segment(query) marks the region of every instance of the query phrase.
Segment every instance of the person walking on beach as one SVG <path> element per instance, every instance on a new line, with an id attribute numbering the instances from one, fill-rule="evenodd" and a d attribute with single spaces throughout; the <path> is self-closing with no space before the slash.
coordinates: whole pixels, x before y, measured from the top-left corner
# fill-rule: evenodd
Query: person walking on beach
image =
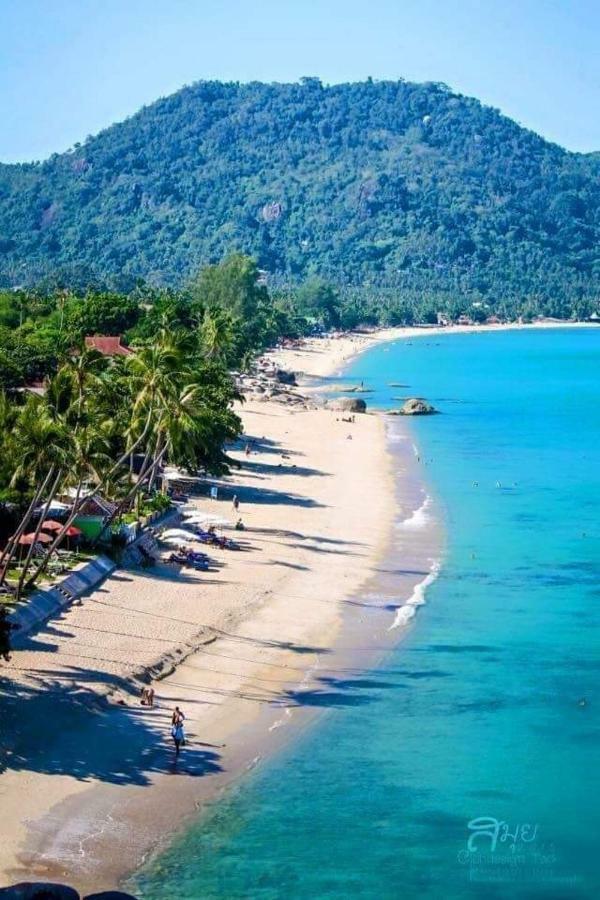
<path id="1" fill-rule="evenodd" d="M 150 707 L 154 707 L 154 700 L 155 692 L 152 686 L 144 686 L 142 690 L 141 701 L 141 705 L 146 705 Z"/>
<path id="2" fill-rule="evenodd" d="M 181 724 L 182 726 L 185 719 L 185 715 L 177 705 L 172 714 L 172 718 L 171 723 L 173 726 L 177 724 Z"/>
<path id="3" fill-rule="evenodd" d="M 233 507 L 236 512 L 239 510 L 239 500 L 236 494 L 233 497 Z"/>
<path id="4" fill-rule="evenodd" d="M 181 746 L 185 746 L 185 738 L 184 727 L 185 715 L 177 705 L 173 711 L 171 723 L 171 735 L 174 741 L 176 757 L 179 756 Z"/>

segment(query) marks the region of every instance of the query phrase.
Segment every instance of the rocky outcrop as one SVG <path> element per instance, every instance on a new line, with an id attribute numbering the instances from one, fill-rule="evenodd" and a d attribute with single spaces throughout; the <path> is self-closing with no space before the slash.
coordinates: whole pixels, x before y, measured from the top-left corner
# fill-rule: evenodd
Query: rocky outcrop
<path id="1" fill-rule="evenodd" d="M 296 377 L 294 372 L 282 369 L 276 369 L 274 373 L 274 379 L 280 384 L 295 386 L 297 384 Z"/>
<path id="2" fill-rule="evenodd" d="M 365 413 L 367 408 L 364 400 L 357 398 L 350 398 L 338 398 L 327 401 L 325 405 L 327 409 L 337 411 L 355 413 Z"/>
<path id="3" fill-rule="evenodd" d="M 399 414 L 412 416 L 417 415 L 427 415 L 436 414 L 437 410 L 425 400 L 421 398 L 408 398 L 399 411 Z"/>
<path id="4" fill-rule="evenodd" d="M 246 399 L 264 402 L 270 401 L 300 408 L 311 409 L 315 408 L 315 402 L 298 392 L 295 373 L 268 365 L 259 360 L 251 373 L 233 373 L 237 389 Z"/>

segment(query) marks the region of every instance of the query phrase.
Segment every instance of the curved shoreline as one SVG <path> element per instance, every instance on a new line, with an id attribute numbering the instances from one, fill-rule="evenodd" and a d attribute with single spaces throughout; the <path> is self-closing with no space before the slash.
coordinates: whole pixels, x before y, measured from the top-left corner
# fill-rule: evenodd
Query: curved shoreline
<path id="1" fill-rule="evenodd" d="M 361 616 L 344 614 L 345 604 L 360 592 L 369 591 L 393 540 L 395 514 L 404 501 L 408 481 L 395 481 L 391 471 L 393 451 L 385 437 L 382 416 L 359 417 L 363 433 L 354 432 L 352 445 L 346 444 L 333 415 L 323 410 L 293 411 L 271 402 L 245 405 L 246 431 L 256 435 L 264 430 L 268 436 L 260 458 L 270 460 L 269 454 L 300 454 L 308 491 L 300 491 L 268 462 L 270 474 L 261 482 L 268 494 L 277 494 L 280 486 L 307 505 L 288 508 L 295 521 L 303 516 L 307 527 L 287 529 L 288 521 L 273 507 L 242 503 L 244 511 L 258 524 L 255 549 L 260 554 L 273 550 L 273 537 L 257 537 L 260 531 L 286 532 L 268 563 L 285 571 L 285 577 L 273 577 L 258 558 L 252 571 L 257 582 L 246 583 L 242 574 L 198 631 L 198 619 L 189 637 L 134 668 L 121 666 L 125 687 L 113 686 L 107 691 L 128 709 L 109 708 L 110 728 L 124 733 L 135 749 L 128 763 L 142 771 L 144 786 L 112 774 L 120 765 L 118 747 L 108 746 L 109 767 L 102 746 L 93 750 L 100 757 L 99 778 L 92 765 L 89 778 L 70 777 L 68 763 L 59 774 L 9 772 L 0 783 L 14 820 L 21 823 L 0 850 L 0 867 L 12 878 L 39 877 L 71 880 L 86 890 L 113 886 L 148 857 L 164 848 L 178 832 L 250 768 L 283 745 L 316 715 L 315 709 L 299 702 L 300 694 L 314 689 L 325 662 L 365 668 L 375 665 L 381 648 L 366 648 L 357 661 L 355 650 L 364 643 Z M 390 328 L 363 335 L 310 339 L 300 348 L 273 352 L 268 356 L 284 368 L 301 369 L 308 378 L 326 378 L 375 345 L 400 339 L 515 329 L 585 327 L 587 323 L 537 323 L 530 325 Z M 179 700 L 188 712 L 195 762 L 173 785 L 172 770 L 155 759 L 170 752 L 164 745 L 169 709 Z M 302 547 L 306 534 L 325 523 L 323 508 L 335 511 L 334 519 L 321 535 L 325 542 L 358 544 L 365 530 L 374 534 L 367 549 L 353 558 L 352 573 L 338 568 L 332 578 L 332 551 L 318 548 L 318 538 Z M 169 669 L 156 686 L 159 709 L 139 727 L 139 709 L 132 708 L 131 675 L 160 665 L 168 658 Z M 381 632 L 390 630 L 389 645 L 396 644 L 419 602 L 419 581 L 401 586 L 411 614 L 396 612 L 401 630 L 382 622 Z M 87 709 L 80 739 L 89 746 L 99 736 Z M 335 464 L 350 447 L 359 451 L 354 465 L 339 472 Z M 165 624 L 152 625 L 155 612 L 147 612 L 149 627 L 161 642 Z M 336 438 L 335 456 L 324 459 L 321 443 Z M 332 489 L 324 491 L 319 469 L 331 472 Z M 155 744 L 147 772 L 144 741 Z M 191 614 L 185 588 L 176 584 L 184 608 Z M 347 530 L 352 508 L 360 508 L 359 521 Z M 153 578 L 148 589 L 154 596 L 162 589 L 160 579 Z M 135 660 L 135 643 L 125 640 L 125 652 Z M 101 672 L 92 693 L 102 693 L 103 676 Z M 227 559 L 223 582 L 237 563 Z M 230 490 L 240 491 L 240 478 L 228 482 Z M 73 610 L 60 620 L 69 625 L 77 613 Z M 421 474 L 413 464 L 412 482 L 420 482 Z M 349 506 L 341 499 L 354 489 Z M 297 620 L 297 603 L 302 603 L 302 620 Z M 412 452 L 406 456 L 406 469 L 413 463 Z M 304 446 L 312 432 L 318 439 Z M 52 689 L 46 714 L 51 716 Z M 374 503 L 377 514 L 367 518 Z M 328 600 L 314 596 L 323 590 Z M 358 485 L 355 470 L 362 471 Z"/>
<path id="2" fill-rule="evenodd" d="M 491 334 L 508 330 L 515 331 L 542 330 L 581 328 L 600 328 L 600 324 L 590 322 L 556 321 L 552 320 L 529 323 L 506 323 L 487 325 L 419 326 L 395 326 L 375 328 L 368 332 L 346 332 L 336 336 L 317 337 L 303 339 L 298 347 L 280 348 L 268 352 L 265 356 L 277 366 L 298 371 L 312 378 L 326 377 L 340 374 L 340 368 L 348 365 L 351 360 L 379 344 L 392 342 L 396 340 L 463 334 Z"/>
<path id="3" fill-rule="evenodd" d="M 319 689 L 318 675 L 328 669 L 345 602 L 367 582 L 386 549 L 395 510 L 393 483 L 382 418 L 368 415 L 353 427 L 353 442 L 346 442 L 347 425 L 336 423 L 334 414 L 321 410 L 293 412 L 271 403 L 254 404 L 244 413 L 250 433 L 266 432 L 279 452 L 296 453 L 299 464 L 276 464 L 260 453 L 255 464 L 263 467 L 258 483 L 248 485 L 256 494 L 241 505 L 254 551 L 230 558 L 217 587 L 206 586 L 206 597 L 222 592 L 221 614 L 204 635 L 211 645 L 195 650 L 190 636 L 187 658 L 156 685 L 158 709 L 146 712 L 133 705 L 126 689 L 118 687 L 118 672 L 132 670 L 113 665 L 113 692 L 127 705 L 93 715 L 85 706 L 64 729 L 65 705 L 85 673 L 72 677 L 67 697 L 52 686 L 45 668 L 46 690 L 35 699 L 38 715 L 54 718 L 59 733 L 52 742 L 52 756 L 60 760 L 59 771 L 43 757 L 7 769 L 0 779 L 6 817 L 20 824 L 5 835 L 0 856 L 4 882 L 35 878 L 68 882 L 85 891 L 112 887 L 168 841 L 262 755 L 274 751 L 290 738 L 293 729 L 278 727 L 282 714 L 294 721 L 294 731 L 314 716 L 316 708 L 302 699 L 304 693 Z M 165 625 L 153 625 L 160 606 L 155 595 L 165 588 L 160 578 L 126 584 L 122 572 L 106 582 L 98 593 L 61 617 L 60 631 L 78 634 L 74 644 L 82 646 L 80 619 L 97 604 L 110 607 L 114 632 L 130 616 L 162 641 Z M 188 712 L 190 744 L 178 771 L 170 765 L 171 750 L 164 743 L 168 714 L 176 701 Z M 74 647 L 72 638 L 63 637 L 53 657 L 15 654 L 15 670 L 50 660 L 54 666 Z M 182 602 L 190 617 L 199 602 L 200 579 L 192 597 L 184 584 L 169 583 L 169 591 L 179 591 L 163 609 Z M 127 659 L 135 659 L 138 645 L 132 638 L 111 639 L 110 647 L 122 646 Z M 73 771 L 72 752 L 82 757 L 83 774 Z M 96 694 L 110 673 L 99 674 L 92 690 Z M 146 586 L 153 598 L 143 598 L 139 591 Z M 283 493 L 290 502 L 278 504 L 277 497 Z M 140 609 L 151 599 L 152 612 Z M 98 634 L 89 642 L 96 652 Z M 57 629 L 54 621 L 43 634 Z M 79 747 L 71 748 L 73 734 Z"/>
<path id="4" fill-rule="evenodd" d="M 394 515 L 389 524 L 384 547 L 378 557 L 371 560 L 370 574 L 356 590 L 340 601 L 340 619 L 326 652 L 311 669 L 306 669 L 301 687 L 310 693 L 323 678 L 329 691 L 335 691 L 336 675 L 342 674 L 342 682 L 349 682 L 380 666 L 384 658 L 397 647 L 412 625 L 412 616 L 398 628 L 395 621 L 401 609 L 411 608 L 413 595 L 421 590 L 423 599 L 430 575 L 422 576 L 422 567 L 433 565 L 438 570 L 442 563 L 444 542 L 441 511 L 432 496 L 428 493 L 415 457 L 413 441 L 407 422 L 386 422 L 386 450 L 389 462 L 394 468 L 393 481 Z M 253 722 L 248 722 L 241 733 L 245 739 L 244 751 L 238 755 L 232 778 L 198 810 L 179 825 L 167 840 L 155 846 L 141 867 L 122 882 L 124 889 L 135 893 L 138 878 L 146 872 L 152 873 L 153 864 L 162 865 L 162 853 L 171 851 L 190 826 L 210 827 L 210 817 L 216 802 L 231 790 L 242 786 L 242 779 L 270 761 L 309 728 L 318 728 L 320 719 L 330 712 L 325 703 L 292 710 L 284 704 L 274 708 L 264 707 Z M 431 514 L 416 527 L 403 530 L 402 526 L 417 516 L 422 506 L 423 492 Z M 388 433 L 390 428 L 404 433 L 400 448 Z M 405 573 L 400 573 L 397 567 L 400 553 Z"/>

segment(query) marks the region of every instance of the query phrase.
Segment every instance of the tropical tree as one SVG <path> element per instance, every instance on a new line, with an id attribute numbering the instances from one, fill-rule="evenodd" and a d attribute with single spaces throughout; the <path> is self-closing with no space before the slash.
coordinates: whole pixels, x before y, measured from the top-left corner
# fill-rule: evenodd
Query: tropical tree
<path id="1" fill-rule="evenodd" d="M 9 565 L 14 557 L 21 537 L 30 523 L 32 516 L 42 497 L 50 485 L 54 486 L 65 462 L 65 444 L 69 440 L 64 428 L 50 413 L 44 398 L 31 394 L 22 409 L 15 425 L 14 434 L 15 438 L 14 451 L 17 462 L 11 481 L 14 486 L 20 478 L 26 477 L 34 491 L 31 500 L 14 533 L 9 540 L 0 559 L 0 584 L 4 582 Z"/>
<path id="2" fill-rule="evenodd" d="M 100 488 L 106 481 L 107 474 L 114 469 L 107 451 L 107 443 L 101 428 L 88 425 L 80 428 L 73 437 L 72 448 L 72 455 L 66 468 L 63 486 L 67 488 L 72 487 L 74 494 L 74 501 L 67 519 L 43 554 L 41 560 L 28 580 L 26 587 L 31 587 L 47 567 L 53 554 L 58 548 L 79 512 L 83 501 L 96 494 Z M 23 584 L 26 573 L 25 570 L 21 575 L 19 586 Z M 89 484 L 95 485 L 94 489 L 86 491 L 84 487 Z"/>
<path id="3" fill-rule="evenodd" d="M 199 329 L 199 349 L 208 360 L 225 362 L 230 359 L 236 342 L 234 321 L 230 313 L 217 307 L 206 309 Z"/>
<path id="4" fill-rule="evenodd" d="M 205 267 L 191 284 L 189 288 L 193 306 L 199 307 L 204 311 L 208 311 L 210 317 L 205 330 L 210 346 L 215 342 L 211 335 L 216 323 L 225 323 L 228 319 L 230 324 L 226 359 L 229 364 L 238 366 L 244 358 L 265 347 L 265 323 L 271 307 L 268 291 L 262 280 L 256 261 L 250 257 L 239 253 L 233 253 L 219 264 Z"/>

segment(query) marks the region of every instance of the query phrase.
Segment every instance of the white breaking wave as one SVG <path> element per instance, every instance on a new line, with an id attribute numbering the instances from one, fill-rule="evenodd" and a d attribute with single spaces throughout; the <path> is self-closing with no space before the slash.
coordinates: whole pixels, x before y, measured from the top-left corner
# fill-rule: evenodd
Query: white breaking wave
<path id="1" fill-rule="evenodd" d="M 393 429 L 388 425 L 387 439 L 390 444 L 404 444 L 408 442 L 409 438 L 398 430 Z"/>
<path id="2" fill-rule="evenodd" d="M 425 594 L 427 589 L 437 578 L 439 574 L 441 565 L 439 561 L 435 561 L 432 565 L 431 570 L 423 580 L 416 585 L 411 596 L 405 603 L 397 609 L 394 621 L 388 630 L 392 630 L 407 624 L 415 615 L 418 607 L 426 603 Z"/>
<path id="3" fill-rule="evenodd" d="M 431 497 L 426 495 L 425 499 L 420 507 L 411 513 L 409 517 L 401 522 L 398 523 L 397 527 L 404 530 L 419 530 L 425 527 L 430 518 L 428 511 L 431 505 Z"/>
<path id="4" fill-rule="evenodd" d="M 290 708 L 286 706 L 285 711 L 285 717 L 277 720 L 268 728 L 269 732 L 271 732 L 282 726 L 286 722 L 286 718 L 292 718 L 292 712 Z"/>

